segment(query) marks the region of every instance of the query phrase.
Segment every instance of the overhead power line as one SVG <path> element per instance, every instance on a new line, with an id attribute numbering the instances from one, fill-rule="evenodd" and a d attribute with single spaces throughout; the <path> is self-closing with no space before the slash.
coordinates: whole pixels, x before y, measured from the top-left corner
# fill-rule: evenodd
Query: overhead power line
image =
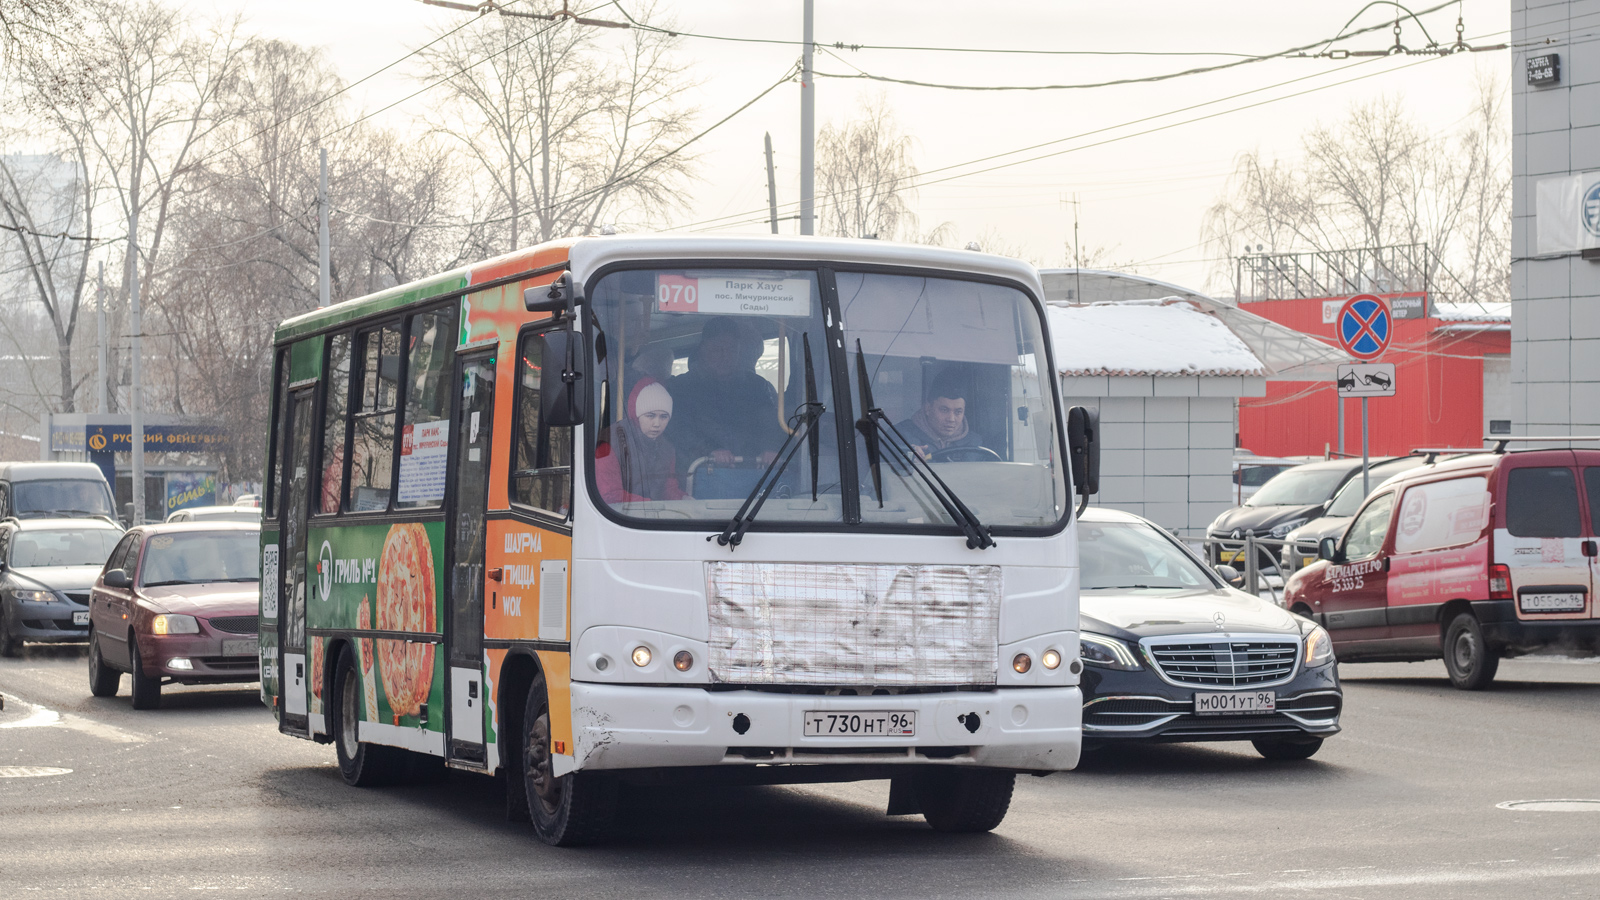
<path id="1" fill-rule="evenodd" d="M 915 189 L 1020 165 L 1150 134 L 1234 113 L 1418 66 L 1441 58 L 1430 56 L 1405 65 L 1364 74 L 1239 106 L 1156 126 L 1141 131 L 1113 136 L 1102 140 L 1001 163 L 976 170 L 960 172 L 936 179 L 924 179 L 925 175 L 964 167 L 1110 131 L 1173 115 L 1327 74 L 1321 73 L 1203 103 L 1062 138 L 1029 147 L 951 165 L 913 176 L 887 179 L 871 187 L 900 187 Z M 712 230 L 746 224 L 756 221 L 754 214 L 763 210 L 752 211 L 689 224 L 672 230 Z M 1356 68 L 1377 61 L 1373 59 L 1346 65 L 1341 71 Z M 784 207 L 793 208 L 798 204 L 791 202 Z M 828 201 L 818 198 L 819 207 Z"/>

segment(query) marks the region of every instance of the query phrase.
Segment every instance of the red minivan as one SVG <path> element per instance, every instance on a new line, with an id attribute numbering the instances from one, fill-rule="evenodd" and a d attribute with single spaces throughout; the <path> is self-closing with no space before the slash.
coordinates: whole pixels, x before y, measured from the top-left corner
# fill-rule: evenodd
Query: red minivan
<path id="1" fill-rule="evenodd" d="M 1406 661 L 1443 658 L 1452 683 L 1463 690 L 1482 689 L 1493 680 L 1500 658 L 1551 648 L 1582 653 L 1600 652 L 1600 612 L 1595 605 L 1597 531 L 1600 520 L 1600 450 L 1538 450 L 1476 454 L 1440 460 L 1395 476 L 1373 491 L 1340 538 L 1324 538 L 1317 562 L 1296 573 L 1285 586 L 1285 605 L 1327 627 L 1340 661 Z"/>

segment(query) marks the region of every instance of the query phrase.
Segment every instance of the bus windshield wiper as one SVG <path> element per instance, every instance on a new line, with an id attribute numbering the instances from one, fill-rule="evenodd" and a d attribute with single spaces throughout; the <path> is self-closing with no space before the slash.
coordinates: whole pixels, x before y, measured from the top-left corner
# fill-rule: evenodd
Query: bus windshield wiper
<path id="1" fill-rule="evenodd" d="M 881 479 L 882 444 L 900 454 L 913 474 L 917 475 L 937 498 L 950 517 L 962 530 L 969 549 L 984 549 L 996 545 L 989 530 L 938 475 L 910 442 L 894 426 L 886 414 L 874 402 L 864 355 L 859 338 L 857 344 L 857 375 L 863 415 L 856 425 L 864 437 L 875 491 L 881 509 L 884 503 Z"/>
<path id="2" fill-rule="evenodd" d="M 722 532 L 715 537 L 719 545 L 735 548 L 741 543 L 744 535 L 775 487 L 780 477 L 799 448 L 801 438 L 807 438 L 810 456 L 812 502 L 816 502 L 818 494 L 820 435 L 815 426 L 827 407 L 818 401 L 814 369 L 808 334 L 802 334 L 806 399 L 797 409 L 789 421 L 791 431 L 739 509 Z"/>

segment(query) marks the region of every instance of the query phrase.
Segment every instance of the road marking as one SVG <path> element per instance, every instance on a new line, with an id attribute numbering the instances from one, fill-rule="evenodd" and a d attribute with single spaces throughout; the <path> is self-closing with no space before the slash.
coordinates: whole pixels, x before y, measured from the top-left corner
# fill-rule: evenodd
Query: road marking
<path id="1" fill-rule="evenodd" d="M 0 766 L 0 778 L 14 778 L 47 777 L 69 774 L 74 770 L 67 768 L 40 766 Z"/>
<path id="2" fill-rule="evenodd" d="M 1467 863 L 1450 868 L 1406 871 L 1360 866 L 1323 870 L 1284 870 L 1263 881 L 1251 882 L 1238 880 L 1247 873 L 1182 874 L 1117 879 L 1110 881 L 1074 880 L 1067 883 L 1076 888 L 1064 895 L 1057 889 L 1048 896 L 1114 897 L 1239 895 L 1357 889 L 1400 886 L 1435 886 L 1481 884 L 1554 878 L 1591 878 L 1600 876 L 1600 858 L 1587 858 L 1578 863 L 1566 862 L 1566 857 L 1553 857 L 1545 862 L 1527 862 L 1515 865 L 1516 859 Z M 1127 883 L 1134 880 L 1160 882 L 1159 886 Z"/>
<path id="3" fill-rule="evenodd" d="M 1592 799 L 1550 799 L 1548 800 L 1533 800 L 1507 801 L 1496 804 L 1497 808 L 1506 810 L 1519 811 L 1553 812 L 1600 812 L 1600 800 Z"/>
<path id="4" fill-rule="evenodd" d="M 127 743 L 142 743 L 151 740 L 148 736 L 80 716 L 60 713 L 43 706 L 22 699 L 12 694 L 6 694 L 9 700 L 31 710 L 22 720 L 0 724 L 0 728 L 62 727 L 112 742 Z"/>

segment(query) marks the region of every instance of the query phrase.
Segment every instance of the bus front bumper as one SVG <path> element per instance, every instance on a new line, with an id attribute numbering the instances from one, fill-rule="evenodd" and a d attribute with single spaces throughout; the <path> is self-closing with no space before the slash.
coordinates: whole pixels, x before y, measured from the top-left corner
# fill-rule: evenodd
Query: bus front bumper
<path id="1" fill-rule="evenodd" d="M 915 694 L 851 696 L 584 683 L 571 683 L 575 769 L 625 769 L 680 766 L 822 765 L 845 764 L 942 764 L 1039 771 L 1071 770 L 1078 762 L 1082 737 L 1082 698 L 1078 687 L 938 692 Z M 915 735 L 807 736 L 804 723 L 809 713 L 914 713 Z"/>

